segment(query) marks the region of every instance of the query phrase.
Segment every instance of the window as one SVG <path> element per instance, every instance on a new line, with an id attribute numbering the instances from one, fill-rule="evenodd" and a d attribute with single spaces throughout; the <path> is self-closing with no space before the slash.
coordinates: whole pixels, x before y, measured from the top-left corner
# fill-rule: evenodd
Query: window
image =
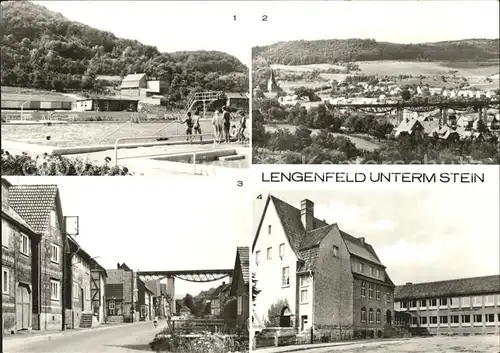
<path id="1" fill-rule="evenodd" d="M 59 300 L 60 298 L 60 281 L 56 280 L 52 280 L 50 281 L 51 295 L 51 299 L 54 300 Z"/>
<path id="2" fill-rule="evenodd" d="M 379 300 L 381 299 L 381 295 L 380 286 L 376 286 L 376 299 Z"/>
<path id="3" fill-rule="evenodd" d="M 51 260 L 52 262 L 59 263 L 59 246 L 55 244 L 51 244 Z"/>
<path id="4" fill-rule="evenodd" d="M 268 225 L 268 235 L 271 235 L 272 227 L 271 225 Z"/>
<path id="5" fill-rule="evenodd" d="M 494 314 L 492 313 L 490 314 L 485 314 L 485 322 L 489 323 L 493 323 L 495 322 L 494 318 Z"/>
<path id="6" fill-rule="evenodd" d="M 461 300 L 461 307 L 470 307 L 471 302 L 470 297 L 462 297 Z"/>
<path id="7" fill-rule="evenodd" d="M 480 314 L 475 314 L 473 315 L 474 323 L 481 323 L 482 321 L 482 315 Z"/>
<path id="8" fill-rule="evenodd" d="M 418 323 L 418 318 L 416 317 L 412 317 L 411 320 L 411 325 L 415 325 L 415 327 Z"/>
<path id="9" fill-rule="evenodd" d="M 280 259 L 281 257 L 282 259 L 285 254 L 285 244 L 283 243 L 279 245 L 279 253 Z"/>
<path id="10" fill-rule="evenodd" d="M 407 301 L 403 301 L 401 302 L 400 303 L 400 308 L 406 308 L 408 307 L 408 303 Z"/>
<path id="11" fill-rule="evenodd" d="M 29 255 L 30 253 L 30 242 L 28 236 L 24 235 L 26 234 L 21 233 L 20 244 L 20 252 L 25 255 Z"/>
<path id="12" fill-rule="evenodd" d="M 494 306 L 495 300 L 495 296 L 493 295 L 489 295 L 485 297 L 485 306 Z"/>
<path id="13" fill-rule="evenodd" d="M 413 299 L 415 300 L 411 300 L 410 303 L 410 307 L 412 308 L 416 308 L 417 306 L 417 300 Z"/>
<path id="14" fill-rule="evenodd" d="M 258 266 L 260 259 L 260 251 L 256 251 L 255 254 L 255 261 Z"/>
<path id="15" fill-rule="evenodd" d="M 4 268 L 2 272 L 3 272 L 2 279 L 2 293 L 5 294 L 9 294 L 10 286 L 10 273 L 8 269 Z"/>
<path id="16" fill-rule="evenodd" d="M 473 306 L 482 306 L 482 297 L 480 296 L 475 296 L 473 300 Z"/>
<path id="17" fill-rule="evenodd" d="M 369 284 L 369 298 L 372 299 L 373 299 L 374 289 L 373 290 L 373 285 L 371 284 Z"/>
<path id="18" fill-rule="evenodd" d="M 440 324 L 447 324 L 448 322 L 448 316 L 440 316 Z"/>
<path id="19" fill-rule="evenodd" d="M 3 218 L 1 222 L 2 232 L 2 246 L 8 248 L 9 242 L 9 234 L 11 231 L 9 224 L 8 224 Z"/>
<path id="20" fill-rule="evenodd" d="M 302 275 L 299 279 L 300 283 L 300 286 L 303 287 L 308 286 L 309 284 L 309 277 L 303 276 Z"/>
<path id="21" fill-rule="evenodd" d="M 362 263 L 358 263 L 358 268 L 359 272 L 364 273 L 364 264 Z"/>
<path id="22" fill-rule="evenodd" d="M 380 278 L 380 271 L 377 267 L 375 270 L 375 276 L 376 278 Z"/>
<path id="23" fill-rule="evenodd" d="M 458 324 L 459 322 L 459 316 L 457 315 L 452 315 L 450 318 L 450 322 L 453 324 Z"/>
<path id="24" fill-rule="evenodd" d="M 369 322 L 373 322 L 374 320 L 374 314 L 373 309 L 370 308 L 369 310 L 368 317 Z"/>
<path id="25" fill-rule="evenodd" d="M 419 307 L 424 308 L 427 306 L 427 301 L 426 299 L 422 299 L 420 300 L 419 301 Z"/>
<path id="26" fill-rule="evenodd" d="M 78 299 L 79 297 L 79 288 L 78 283 L 73 283 L 73 297 L 74 299 Z"/>
<path id="27" fill-rule="evenodd" d="M 439 301 L 439 305 L 442 306 L 447 306 L 447 298 L 440 298 Z"/>
<path id="28" fill-rule="evenodd" d="M 459 298 L 453 297 L 455 298 L 449 298 L 449 305 L 452 307 L 458 307 L 459 305 Z"/>
<path id="29" fill-rule="evenodd" d="M 366 308 L 363 307 L 361 310 L 361 316 L 360 318 L 361 322 L 366 322 L 367 316 Z"/>
<path id="30" fill-rule="evenodd" d="M 427 325 L 427 317 L 420 317 L 420 325 Z"/>
<path id="31" fill-rule="evenodd" d="M 56 222 L 56 214 L 55 210 L 52 210 L 50 214 L 50 226 L 52 227 L 56 227 L 57 223 Z"/>
<path id="32" fill-rule="evenodd" d="M 339 257 L 339 247 L 334 245 L 333 248 L 333 256 L 338 257 Z"/>
<path id="33" fill-rule="evenodd" d="M 437 316 L 433 316 L 429 317 L 429 323 L 432 324 L 437 324 Z"/>
<path id="34" fill-rule="evenodd" d="M 114 300 L 110 300 L 108 306 L 109 311 L 109 315 L 116 315 L 116 313 L 115 308 L 116 310 L 115 302 Z"/>
<path id="35" fill-rule="evenodd" d="M 392 299 L 391 299 L 392 297 L 390 292 L 386 292 L 386 302 L 389 303 L 390 303 Z"/>
<path id="36" fill-rule="evenodd" d="M 464 323 L 470 323 L 470 315 L 462 315 L 461 318 L 461 322 Z"/>
<path id="37" fill-rule="evenodd" d="M 282 270 L 282 286 L 289 286 L 290 284 L 289 271 L 289 267 L 284 267 Z"/>
<path id="38" fill-rule="evenodd" d="M 377 309 L 376 314 L 376 322 L 379 323 L 381 322 L 381 310 L 379 309 Z"/>
<path id="39" fill-rule="evenodd" d="M 366 282 L 361 282 L 361 295 L 362 297 L 366 297 Z"/>
<path id="40" fill-rule="evenodd" d="M 437 299 L 430 299 L 430 307 L 434 307 L 437 306 Z"/>
<path id="41" fill-rule="evenodd" d="M 272 258 L 272 247 L 268 247 L 270 248 L 267 248 L 267 260 L 271 260 Z"/>
<path id="42" fill-rule="evenodd" d="M 497 306 L 500 306 L 500 294 L 497 294 L 496 297 L 496 302 Z"/>
<path id="43" fill-rule="evenodd" d="M 302 303 L 307 303 L 308 301 L 308 291 L 306 288 L 305 290 L 301 290 L 300 297 L 301 304 Z"/>
<path id="44" fill-rule="evenodd" d="M 370 266 L 369 267 L 369 272 L 371 276 L 374 276 L 374 269 L 375 271 L 374 267 Z"/>

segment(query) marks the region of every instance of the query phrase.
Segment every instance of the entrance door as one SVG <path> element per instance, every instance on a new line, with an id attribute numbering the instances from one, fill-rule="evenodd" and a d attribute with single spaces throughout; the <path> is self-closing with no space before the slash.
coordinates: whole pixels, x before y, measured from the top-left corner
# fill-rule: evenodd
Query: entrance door
<path id="1" fill-rule="evenodd" d="M 301 318 L 301 331 L 305 331 L 304 330 L 308 323 L 308 317 L 307 315 L 303 315 Z"/>
<path id="2" fill-rule="evenodd" d="M 284 307 L 282 310 L 280 317 L 280 327 L 291 327 L 291 312 L 289 308 L 288 307 Z"/>
<path id="3" fill-rule="evenodd" d="M 16 306 L 17 330 L 23 330 L 28 329 L 30 325 L 31 315 L 31 294 L 27 286 L 23 285 L 24 284 L 19 284 L 17 290 L 16 297 L 17 295 L 16 302 Z"/>

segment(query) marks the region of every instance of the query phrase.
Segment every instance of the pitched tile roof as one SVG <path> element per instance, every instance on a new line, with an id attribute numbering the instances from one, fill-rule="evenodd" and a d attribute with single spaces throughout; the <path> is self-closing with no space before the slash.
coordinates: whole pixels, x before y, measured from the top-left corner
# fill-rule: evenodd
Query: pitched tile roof
<path id="1" fill-rule="evenodd" d="M 395 300 L 438 297 L 443 297 L 465 295 L 500 293 L 500 275 L 491 275 L 493 276 L 476 277 L 432 282 L 409 284 L 398 286 L 396 286 L 394 294 Z"/>
<path id="2" fill-rule="evenodd" d="M 36 233 L 43 233 L 50 221 L 50 213 L 56 202 L 56 198 L 58 194 L 58 189 L 56 185 L 12 185 L 9 190 L 9 202 L 11 206 L 32 228 Z"/>
<path id="3" fill-rule="evenodd" d="M 249 266 L 249 247 L 237 247 L 237 253 L 240 261 L 242 272 L 244 283 L 247 284 L 249 283 L 249 275 L 250 271 Z"/>
<path id="4" fill-rule="evenodd" d="M 222 293 L 226 291 L 231 288 L 231 283 L 226 283 L 222 284 L 213 290 L 209 297 L 211 298 L 209 299 L 217 299 L 220 295 Z"/>
<path id="5" fill-rule="evenodd" d="M 28 223 L 23 219 L 22 219 L 20 215 L 11 208 L 9 207 L 5 207 L 3 203 L 2 206 L 2 218 L 4 218 L 4 214 L 6 216 L 16 223 L 22 227 L 26 228 L 29 232 L 34 233 L 36 233 Z"/>
<path id="6" fill-rule="evenodd" d="M 278 216 L 281 221 L 285 234 L 291 246 L 299 260 L 303 262 L 298 270 L 300 272 L 313 270 L 318 255 L 318 251 L 312 249 L 317 248 L 326 235 L 331 231 L 339 231 L 345 243 L 350 254 L 364 259 L 384 267 L 383 266 L 371 245 L 356 238 L 338 229 L 337 223 L 329 225 L 324 221 L 314 218 L 314 226 L 313 230 L 306 232 L 301 220 L 301 211 L 295 207 L 279 199 L 274 196 L 270 195 L 267 202 L 266 208 L 270 201 L 274 203 Z"/>
<path id="7" fill-rule="evenodd" d="M 114 299 L 121 300 L 124 298 L 123 291 L 123 283 L 119 283 L 113 284 L 111 283 L 107 283 L 105 289 L 106 287 L 106 299 Z"/>

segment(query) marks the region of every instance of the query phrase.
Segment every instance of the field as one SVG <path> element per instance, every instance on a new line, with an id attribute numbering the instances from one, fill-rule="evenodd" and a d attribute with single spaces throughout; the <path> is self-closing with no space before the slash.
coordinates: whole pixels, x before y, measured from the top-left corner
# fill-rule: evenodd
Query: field
<path id="1" fill-rule="evenodd" d="M 358 137 L 352 136 L 346 134 L 330 133 L 331 135 L 336 136 L 343 136 L 351 140 L 351 142 L 355 144 L 356 148 L 365 150 L 369 151 L 373 151 L 379 148 L 377 144 Z M 274 124 L 272 125 L 266 125 L 265 127 L 267 132 L 273 132 L 279 128 L 288 130 L 292 133 L 294 133 L 297 127 L 293 125 L 281 124 Z M 312 135 L 318 130 L 312 129 L 310 130 L 313 131 Z"/>
<path id="2" fill-rule="evenodd" d="M 323 71 L 330 69 L 345 70 L 345 67 L 339 65 L 327 64 L 322 64 L 300 65 L 287 65 L 274 64 L 270 65 L 273 70 L 280 70 L 292 72 L 308 72 L 316 70 Z"/>
<path id="3" fill-rule="evenodd" d="M 463 62 L 423 62 L 389 61 L 372 61 L 368 62 L 356 62 L 363 74 L 392 75 L 406 74 L 415 76 L 422 75 L 426 76 L 441 75 L 452 75 L 451 71 L 458 71 L 454 74 L 458 76 L 471 77 L 482 77 L 491 75 L 497 73 L 499 70 L 498 62 L 485 63 Z"/>
<path id="4" fill-rule="evenodd" d="M 500 351 L 500 337 L 497 335 L 479 335 L 477 336 L 441 336 L 422 338 L 413 338 L 397 342 L 381 342 L 361 344 L 355 344 L 352 346 L 344 346 L 307 350 L 311 353 L 324 353 L 337 352 L 341 351 L 345 353 L 429 353 L 497 353 Z"/>
<path id="5" fill-rule="evenodd" d="M 28 143 L 38 144 L 47 146 L 68 147 L 73 146 L 98 145 L 99 141 L 118 128 L 120 124 L 110 123 L 89 123 L 83 124 L 73 123 L 75 124 L 57 125 L 50 126 L 40 125 L 14 125 L 2 124 L 1 139 L 5 140 Z M 120 137 L 145 136 L 151 136 L 159 129 L 168 123 L 140 123 L 138 124 L 131 124 L 114 133 L 100 144 L 113 144 L 116 139 Z M 185 125 L 174 123 L 160 133 L 162 136 L 185 135 Z M 212 134 L 213 131 L 210 120 L 200 121 L 203 134 Z M 248 121 L 246 126 L 250 126 Z"/>
<path id="6" fill-rule="evenodd" d="M 279 85 L 283 90 L 288 91 L 293 91 L 295 88 L 302 87 L 314 89 L 320 88 L 328 85 L 327 82 L 315 81 L 311 81 L 299 80 L 297 81 L 293 81 L 279 82 Z"/>
<path id="7" fill-rule="evenodd" d="M 37 99 L 42 100 L 44 99 L 56 101 L 73 101 L 74 99 L 70 98 L 70 95 L 66 95 L 61 93 L 44 90 L 29 88 L 19 87 L 5 86 L 1 86 L 2 100 L 35 100 Z"/>

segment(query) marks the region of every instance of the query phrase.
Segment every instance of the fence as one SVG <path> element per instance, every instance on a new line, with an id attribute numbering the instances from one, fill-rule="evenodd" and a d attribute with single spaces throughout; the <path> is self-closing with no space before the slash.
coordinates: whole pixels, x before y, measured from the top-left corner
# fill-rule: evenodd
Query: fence
<path id="1" fill-rule="evenodd" d="M 188 319 L 170 320 L 170 327 L 173 332 L 177 334 L 195 334 L 205 332 L 215 333 L 230 334 L 237 334 L 238 330 L 236 327 L 236 320 L 213 319 L 209 319 L 191 318 L 193 319 Z"/>

